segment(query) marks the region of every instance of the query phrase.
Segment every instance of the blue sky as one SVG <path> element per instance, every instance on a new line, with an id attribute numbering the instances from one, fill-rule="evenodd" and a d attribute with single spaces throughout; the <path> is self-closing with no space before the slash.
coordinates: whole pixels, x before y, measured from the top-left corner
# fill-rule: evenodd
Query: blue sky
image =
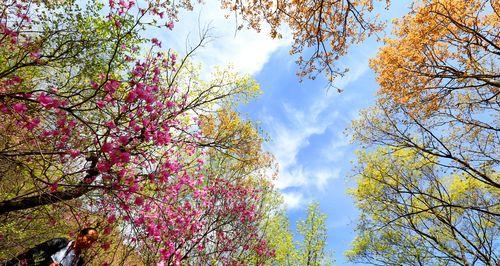
<path id="1" fill-rule="evenodd" d="M 349 182 L 350 168 L 350 161 L 354 159 L 353 154 L 355 146 L 349 144 L 349 140 L 343 132 L 360 108 L 365 107 L 372 103 L 376 86 L 373 73 L 367 67 L 367 60 L 373 52 L 361 49 L 345 60 L 351 71 L 341 83 L 346 92 L 339 94 L 334 90 L 325 91 L 325 80 L 298 82 L 295 74 L 295 67 L 286 47 L 278 49 L 255 77 L 265 93 L 260 98 L 241 109 L 254 120 L 260 121 L 263 128 L 271 137 L 271 142 L 266 144 L 266 148 L 275 155 L 280 165 L 280 173 L 276 185 L 283 192 L 288 208 L 288 213 L 292 224 L 295 225 L 296 221 L 304 218 L 306 205 L 312 201 L 319 201 L 322 211 L 328 215 L 327 225 L 328 231 L 328 247 L 334 250 L 338 265 L 345 265 L 343 254 L 354 236 L 353 229 L 357 214 L 351 198 L 346 194 L 346 190 L 353 183 Z"/>
<path id="2" fill-rule="evenodd" d="M 282 40 L 272 40 L 265 33 L 265 27 L 261 34 L 247 29 L 236 33 L 234 20 L 224 18 L 224 12 L 219 10 L 217 1 L 207 1 L 206 5 L 197 8 L 192 12 L 182 12 L 179 17 L 181 21 L 176 24 L 173 31 L 157 35 L 165 47 L 171 47 L 183 54 L 187 40 L 178 36 L 191 36 L 191 40 L 196 40 L 196 32 L 200 24 L 210 23 L 213 29 L 211 32 L 215 39 L 197 52 L 195 60 L 203 63 L 207 76 L 212 66 L 232 64 L 237 71 L 250 74 L 257 80 L 264 94 L 239 110 L 253 120 L 259 122 L 261 127 L 272 139 L 264 147 L 275 155 L 280 168 L 279 176 L 275 184 L 283 193 L 293 229 L 297 220 L 304 218 L 307 204 L 313 201 L 318 201 L 322 211 L 328 215 L 327 225 L 328 231 L 328 248 L 333 250 L 337 265 L 348 265 L 343 255 L 349 247 L 354 235 L 357 212 L 352 200 L 347 194 L 346 190 L 353 185 L 351 167 L 351 161 L 355 160 L 354 151 L 359 147 L 349 143 L 349 137 L 344 134 L 352 119 L 356 117 L 359 110 L 373 104 L 377 86 L 374 73 L 368 67 L 368 60 L 375 55 L 380 45 L 373 37 L 361 45 L 353 47 L 349 52 L 338 64 L 342 67 L 347 67 L 351 70 L 345 77 L 337 81 L 336 86 L 345 90 L 340 95 L 335 89 L 325 90 L 326 81 L 322 78 L 300 82 L 296 76 L 296 64 L 288 52 L 291 41 L 288 33 Z M 398 1 L 390 6 L 390 10 L 381 10 L 384 19 L 389 19 L 403 15 L 407 9 L 409 1 Z"/>

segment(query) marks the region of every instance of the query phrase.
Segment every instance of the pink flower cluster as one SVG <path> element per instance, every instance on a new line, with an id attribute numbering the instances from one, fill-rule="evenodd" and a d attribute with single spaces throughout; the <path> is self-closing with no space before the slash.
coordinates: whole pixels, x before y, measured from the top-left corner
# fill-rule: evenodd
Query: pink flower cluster
<path id="1" fill-rule="evenodd" d="M 176 71 L 176 53 L 152 53 L 146 58 L 132 62 L 137 50 L 118 43 L 117 58 L 129 63 L 128 69 L 114 73 L 102 73 L 94 77 L 75 93 L 75 89 L 59 84 L 45 84 L 34 87 L 16 73 L 0 80 L 0 118 L 7 124 L 12 123 L 19 126 L 19 131 L 12 132 L 19 140 L 20 147 L 39 147 L 42 142 L 45 159 L 63 167 L 70 177 L 83 177 L 80 184 L 99 188 L 93 208 L 106 215 L 107 225 L 104 230 L 104 235 L 110 234 L 115 227 L 132 226 L 130 241 L 138 243 L 139 248 L 158 250 L 160 264 L 178 264 L 192 252 L 228 254 L 245 250 L 253 250 L 259 254 L 270 254 L 266 243 L 261 241 L 255 232 L 259 215 L 259 191 L 242 181 L 222 177 L 205 163 L 207 157 L 206 150 L 199 145 L 203 138 L 197 117 L 192 118 L 190 99 L 187 91 L 170 82 Z M 0 33 L 7 37 L 0 45 L 22 50 L 31 45 L 30 40 L 25 38 L 26 45 L 13 45 L 12 40 L 20 41 L 17 30 L 30 21 L 25 4 L 20 4 L 5 16 L 19 15 L 16 24 L 10 25 L 0 23 Z M 139 8 L 136 1 L 110 0 L 108 17 L 116 22 L 115 26 L 123 26 L 122 22 L 133 8 Z M 168 1 L 150 1 L 151 7 L 142 11 L 161 18 L 170 13 Z M 29 52 L 26 63 L 42 66 L 40 59 L 43 52 L 37 49 Z M 46 184 L 47 193 L 56 192 L 67 184 L 65 178 Z M 162 46 L 158 39 L 152 38 L 153 49 L 158 49 Z M 171 15 L 164 25 L 171 30 L 174 26 Z M 108 241 L 100 245 L 105 251 L 112 246 Z M 221 258 L 230 258 L 221 254 Z"/>

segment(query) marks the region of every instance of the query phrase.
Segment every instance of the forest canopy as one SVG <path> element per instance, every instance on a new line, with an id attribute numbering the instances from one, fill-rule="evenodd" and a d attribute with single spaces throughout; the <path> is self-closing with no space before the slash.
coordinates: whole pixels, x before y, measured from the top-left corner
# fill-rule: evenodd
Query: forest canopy
<path id="1" fill-rule="evenodd" d="M 75 238 L 83 228 L 94 228 L 100 233 L 96 244 L 82 254 L 90 265 L 332 265 L 336 261 L 327 239 L 332 227 L 318 201 L 301 199 L 305 218 L 299 218 L 293 227 L 283 193 L 273 185 L 280 176 L 280 162 L 269 148 L 266 132 L 239 108 L 271 90 L 261 87 L 253 77 L 224 65 L 207 71 L 193 58 L 194 52 L 202 52 L 211 32 L 201 27 L 199 39 L 189 44 L 184 54 L 174 50 L 150 32 L 173 32 L 176 39 L 175 26 L 184 10 L 191 10 L 203 1 L 65 0 L 8 0 L 0 3 L 0 210 L 0 261 L 9 260 L 38 244 L 57 237 Z M 381 17 L 392 1 L 354 0 L 273 0 L 253 1 L 217 0 L 224 13 L 236 16 L 238 29 L 264 30 L 276 40 L 291 32 L 290 57 L 295 60 L 298 80 L 316 78 L 341 91 L 338 81 L 348 73 L 341 62 L 355 46 L 370 38 L 382 46 L 370 63 L 378 88 L 373 104 L 360 112 L 346 131 L 357 149 L 349 193 L 359 213 L 351 246 L 344 256 L 351 262 L 378 265 L 499 265 L 499 174 L 500 0 L 413 0 L 407 13 L 392 22 L 390 33 Z M 313 145 L 307 138 L 301 146 Z M 315 154 L 316 161 L 327 160 Z M 302 120 L 316 119 L 297 115 Z"/>

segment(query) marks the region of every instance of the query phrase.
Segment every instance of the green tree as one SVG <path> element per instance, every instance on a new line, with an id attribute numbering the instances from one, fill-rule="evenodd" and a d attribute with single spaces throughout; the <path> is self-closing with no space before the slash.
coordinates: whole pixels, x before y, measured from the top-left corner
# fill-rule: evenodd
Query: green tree
<path id="1" fill-rule="evenodd" d="M 499 234 L 496 221 L 498 210 L 498 190 L 471 177 L 464 173 L 450 173 L 440 166 L 436 157 L 431 158 L 422 156 L 416 149 L 379 148 L 373 152 L 358 152 L 357 179 L 357 186 L 349 192 L 354 196 L 357 206 L 362 212 L 357 228 L 358 234 L 346 255 L 353 261 L 383 265 L 446 265 L 450 264 L 469 265 L 480 262 L 485 265 L 498 265 L 498 255 L 495 251 L 495 243 Z"/>
<path id="2" fill-rule="evenodd" d="M 315 266 L 324 265 L 333 265 L 333 260 L 326 250 L 327 238 L 327 229 L 325 224 L 327 216 L 320 211 L 318 203 L 313 203 L 308 206 L 306 219 L 298 222 L 297 227 L 298 232 L 303 238 L 302 242 L 299 243 L 298 258 L 298 264 L 301 265 Z"/>
<path id="3" fill-rule="evenodd" d="M 268 248 L 273 256 L 265 260 L 256 254 L 247 261 L 250 265 L 260 264 L 257 262 L 262 262 L 266 265 L 281 266 L 285 265 L 289 266 L 302 265 L 332 265 L 333 261 L 332 254 L 326 250 L 327 238 L 327 232 L 325 223 L 327 218 L 325 214 L 321 213 L 318 203 L 313 203 L 308 206 L 306 218 L 297 222 L 297 233 L 301 239 L 300 241 L 294 240 L 294 236 L 290 228 L 290 224 L 283 201 L 281 194 L 276 191 L 271 190 L 267 193 L 263 203 L 266 205 L 267 211 L 259 230 L 262 235 L 262 240 L 266 243 Z"/>
<path id="4" fill-rule="evenodd" d="M 290 229 L 290 225 L 288 217 L 284 211 L 280 211 L 280 212 L 273 215 L 272 220 L 266 229 L 268 236 L 268 243 L 269 247 L 274 249 L 274 253 L 275 257 L 271 261 L 270 265 L 296 265 L 297 256 L 297 252 L 294 243 L 293 239 L 293 235 Z"/>
<path id="5" fill-rule="evenodd" d="M 293 238 L 292 232 L 290 228 L 290 224 L 283 201 L 283 198 L 280 193 L 275 192 L 273 193 L 269 193 L 266 199 L 270 208 L 268 219 L 265 222 L 262 227 L 268 247 L 273 251 L 274 257 L 266 262 L 266 265 L 288 265 L 290 266 L 297 265 L 297 253 L 296 244 Z"/>

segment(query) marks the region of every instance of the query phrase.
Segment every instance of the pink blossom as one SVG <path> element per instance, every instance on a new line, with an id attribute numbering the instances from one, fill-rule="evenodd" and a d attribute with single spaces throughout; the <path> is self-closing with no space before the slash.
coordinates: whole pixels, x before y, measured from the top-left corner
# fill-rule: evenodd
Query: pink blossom
<path id="1" fill-rule="evenodd" d="M 4 84 L 8 86 L 16 85 L 20 84 L 22 82 L 22 78 L 21 78 L 18 76 L 14 76 L 8 80 L 6 80 L 8 81 Z"/>
<path id="2" fill-rule="evenodd" d="M 100 100 L 96 102 L 96 104 L 100 109 L 101 107 L 101 109 L 105 107 L 106 103 L 105 101 Z"/>
<path id="3" fill-rule="evenodd" d="M 142 130 L 142 129 L 139 125 L 135 124 L 137 125 L 133 125 L 132 128 L 135 132 L 138 132 Z"/>
<path id="4" fill-rule="evenodd" d="M 130 154 L 126 152 L 121 152 L 119 158 L 120 156 L 120 161 L 124 163 L 126 163 L 130 162 Z"/>
<path id="5" fill-rule="evenodd" d="M 17 103 L 12 106 L 14 110 L 18 113 L 22 113 L 21 114 L 27 111 L 27 108 L 25 104 L 23 103 Z"/>
<path id="6" fill-rule="evenodd" d="M 109 80 L 104 87 L 105 91 L 109 92 L 110 93 L 114 93 L 119 86 L 120 86 L 121 82 L 116 80 Z"/>
<path id="7" fill-rule="evenodd" d="M 108 153 L 114 149 L 114 145 L 111 143 L 107 142 L 103 144 L 101 148 L 101 151 Z"/>
<path id="8" fill-rule="evenodd" d="M 145 200 L 141 197 L 136 197 L 134 201 L 135 206 L 136 205 L 139 206 L 143 205 L 144 201 Z"/>
<path id="9" fill-rule="evenodd" d="M 135 91 L 131 91 L 127 96 L 126 101 L 130 103 L 134 102 L 137 98 L 138 96 L 136 92 Z"/>
<path id="10" fill-rule="evenodd" d="M 112 228 L 108 226 L 106 226 L 103 231 L 104 236 L 105 235 L 109 235 L 112 231 Z"/>
<path id="11" fill-rule="evenodd" d="M 83 181 L 85 182 L 83 183 L 90 184 L 97 178 L 94 176 L 89 176 L 91 177 L 86 176 Z"/>
<path id="12" fill-rule="evenodd" d="M 102 173 L 109 171 L 111 167 L 109 163 L 107 162 L 99 162 L 97 165 L 98 170 L 101 174 Z"/>
<path id="13" fill-rule="evenodd" d="M 32 130 L 37 127 L 40 123 L 40 119 L 39 118 L 36 118 L 29 120 L 27 123 L 25 127 L 29 130 Z"/>
<path id="14" fill-rule="evenodd" d="M 56 125 L 60 128 L 64 128 L 66 124 L 66 117 L 63 117 L 61 118 L 56 121 Z"/>
<path id="15" fill-rule="evenodd" d="M 137 192 L 139 189 L 138 185 L 136 184 L 138 183 L 134 183 L 131 187 L 130 185 L 128 192 L 133 193 Z"/>
<path id="16" fill-rule="evenodd" d="M 38 97 L 38 102 L 44 107 L 48 109 L 55 107 L 55 103 L 54 99 L 46 94 L 47 93 L 42 92 Z"/>
<path id="17" fill-rule="evenodd" d="M 153 44 L 159 47 L 161 47 L 161 42 L 156 38 L 152 38 L 151 41 Z"/>
<path id="18" fill-rule="evenodd" d="M 120 143 L 120 144 L 124 145 L 128 144 L 129 140 L 129 136 L 120 136 L 118 139 L 118 140 Z"/>
<path id="19" fill-rule="evenodd" d="M 49 184 L 50 191 L 53 192 L 57 191 L 58 187 L 58 183 L 56 181 L 55 183 Z"/>
<path id="20" fill-rule="evenodd" d="M 145 217 L 141 216 L 139 217 L 138 217 L 133 221 L 135 226 L 142 226 L 140 225 L 144 224 L 144 218 Z"/>
<path id="21" fill-rule="evenodd" d="M 110 225 L 111 224 L 115 222 L 116 220 L 116 218 L 114 214 L 110 214 L 112 215 L 108 216 L 107 221 Z"/>
<path id="22" fill-rule="evenodd" d="M 8 107 L 9 106 L 3 105 L 5 104 L 0 103 L 0 111 L 4 113 L 10 113 L 10 111 Z"/>
<path id="23" fill-rule="evenodd" d="M 173 21 L 171 21 L 167 23 L 166 26 L 168 29 L 173 30 L 174 26 L 174 25 Z"/>
<path id="24" fill-rule="evenodd" d="M 112 94 L 109 94 L 104 97 L 104 101 L 109 102 L 107 103 L 112 103 L 113 106 L 115 106 L 116 102 L 111 95 Z"/>
<path id="25" fill-rule="evenodd" d="M 117 127 L 116 126 L 114 122 L 115 121 L 107 121 L 106 123 L 105 121 L 105 126 L 109 128 L 109 129 L 113 129 Z"/>
<path id="26" fill-rule="evenodd" d="M 36 52 L 32 52 L 31 51 L 30 56 L 33 60 L 35 60 L 39 59 L 41 55 L 39 51 L 34 51 Z"/>
<path id="27" fill-rule="evenodd" d="M 91 81 L 91 87 L 94 89 L 98 89 L 99 88 L 99 84 L 94 81 Z"/>
<path id="28" fill-rule="evenodd" d="M 121 0 L 119 2 L 120 7 L 125 9 L 129 8 L 129 3 L 125 2 L 127 1 Z"/>
<path id="29" fill-rule="evenodd" d="M 101 244 L 101 248 L 105 249 L 103 250 L 108 250 L 110 247 L 110 242 L 106 242 Z"/>
<path id="30" fill-rule="evenodd" d="M 68 155 L 69 153 L 71 157 L 74 158 L 75 158 L 81 154 L 81 152 L 80 151 L 75 149 L 72 149 L 68 151 Z"/>

